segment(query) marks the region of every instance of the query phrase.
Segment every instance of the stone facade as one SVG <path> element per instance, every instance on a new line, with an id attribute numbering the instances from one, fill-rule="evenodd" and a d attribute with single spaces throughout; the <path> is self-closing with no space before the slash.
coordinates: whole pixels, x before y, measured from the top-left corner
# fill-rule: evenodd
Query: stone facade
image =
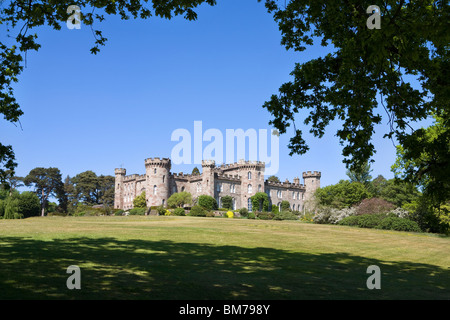
<path id="1" fill-rule="evenodd" d="M 145 160 L 146 174 L 142 175 L 135 174 L 126 176 L 126 169 L 115 169 L 115 208 L 126 210 L 133 208 L 133 200 L 144 191 L 146 192 L 147 207 L 165 205 L 169 197 L 176 192 L 188 191 L 194 199 L 201 195 L 209 195 L 215 198 L 221 208 L 221 198 L 225 196 L 231 196 L 233 200 L 233 209 L 239 209 L 245 207 L 251 210 L 250 198 L 258 192 L 264 192 L 268 194 L 270 203 L 280 207 L 282 201 L 287 200 L 292 210 L 303 211 L 307 200 L 311 199 L 315 190 L 320 187 L 320 181 L 321 173 L 316 171 L 303 172 L 304 184 L 300 184 L 300 178 L 294 178 L 292 183 L 288 181 L 276 183 L 264 179 L 265 163 L 257 161 L 240 161 L 236 163 L 216 166 L 214 161 L 202 161 L 202 173 L 198 175 L 179 173 L 171 173 L 171 160 L 166 158 L 150 158 Z"/>

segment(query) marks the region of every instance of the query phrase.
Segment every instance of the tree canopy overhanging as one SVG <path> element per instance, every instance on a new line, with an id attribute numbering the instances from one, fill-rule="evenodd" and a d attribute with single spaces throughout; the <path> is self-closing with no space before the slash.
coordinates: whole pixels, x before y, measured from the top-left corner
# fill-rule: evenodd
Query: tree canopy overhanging
<path id="1" fill-rule="evenodd" d="M 281 44 L 289 49 L 301 52 L 318 40 L 323 46 L 332 48 L 332 53 L 296 65 L 291 74 L 293 80 L 281 85 L 277 94 L 273 94 L 263 106 L 272 116 L 270 123 L 284 135 L 292 124 L 294 131 L 289 143 L 290 154 L 304 154 L 309 148 L 302 131 L 306 128 L 317 137 L 322 137 L 331 121 L 339 120 L 343 123 L 336 133 L 343 147 L 344 162 L 350 169 L 357 169 L 370 160 L 376 151 L 372 141 L 375 125 L 387 122 L 385 138 L 396 140 L 402 148 L 404 160 L 410 164 L 403 178 L 415 182 L 419 176 L 450 182 L 450 105 L 449 81 L 450 65 L 448 52 L 450 36 L 449 27 L 450 15 L 448 2 L 440 0 L 409 1 L 405 0 L 378 0 L 381 18 L 380 30 L 367 28 L 367 21 L 371 14 L 366 9 L 374 3 L 360 0 L 326 1 L 294 0 L 288 1 L 256 0 L 263 3 L 278 25 L 282 35 Z M 0 41 L 0 112 L 8 122 L 17 123 L 23 112 L 14 96 L 13 86 L 23 69 L 23 53 L 41 48 L 32 29 L 47 24 L 58 31 L 69 17 L 66 9 L 71 5 L 78 5 L 82 10 L 81 24 L 92 26 L 104 20 L 106 15 L 118 15 L 125 20 L 131 18 L 147 19 L 153 16 L 169 19 L 180 14 L 187 20 L 195 20 L 197 16 L 195 9 L 202 4 L 216 5 L 216 0 L 193 0 L 103 1 L 99 0 L 61 1 L 18 0 L 6 2 L 0 10 L 0 24 L 7 24 L 15 33 L 12 47 Z M 2 145 L 0 140 L 0 181 L 4 181 L 8 172 L 13 172 L 16 165 L 12 146 Z M 432 140 L 423 138 L 426 133 L 425 129 L 413 129 L 412 123 L 433 116 L 438 118 L 443 129 L 438 131 Z M 105 45 L 106 39 L 100 30 L 93 30 L 95 39 L 91 53 L 97 54 L 100 46 Z M 448 183 L 437 183 L 442 187 L 438 201 L 450 198 L 450 187 Z M 309 112 L 302 120 L 302 109 Z"/>

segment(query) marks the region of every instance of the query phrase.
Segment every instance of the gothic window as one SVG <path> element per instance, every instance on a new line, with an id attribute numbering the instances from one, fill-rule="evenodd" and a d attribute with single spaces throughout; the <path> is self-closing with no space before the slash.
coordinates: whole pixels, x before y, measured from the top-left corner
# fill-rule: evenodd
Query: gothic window
<path id="1" fill-rule="evenodd" d="M 153 195 L 156 195 L 157 193 L 157 187 L 155 184 L 153 187 Z"/>
<path id="2" fill-rule="evenodd" d="M 248 193 L 252 193 L 252 186 L 250 183 L 248 186 Z"/>
<path id="3" fill-rule="evenodd" d="M 251 180 L 251 172 L 248 172 L 248 180 Z"/>
<path id="4" fill-rule="evenodd" d="M 232 198 L 232 206 L 233 210 L 236 210 L 236 199 L 234 198 Z"/>
<path id="5" fill-rule="evenodd" d="M 173 186 L 172 191 L 172 193 L 176 193 L 176 186 Z"/>
<path id="6" fill-rule="evenodd" d="M 154 170 L 154 174 L 156 174 L 157 173 L 157 169 L 155 168 Z"/>
<path id="7" fill-rule="evenodd" d="M 282 197 L 282 191 L 281 190 L 277 190 L 277 197 L 281 199 Z"/>
<path id="8" fill-rule="evenodd" d="M 163 175 L 162 181 L 164 184 L 165 180 L 165 175 Z"/>
<path id="9" fill-rule="evenodd" d="M 297 198 L 295 197 L 296 195 L 294 191 L 292 194 L 292 198 L 295 199 Z"/>
<path id="10" fill-rule="evenodd" d="M 261 185 L 258 185 L 258 192 L 261 192 Z"/>
<path id="11" fill-rule="evenodd" d="M 182 193 L 185 189 L 184 185 L 181 189 Z"/>
<path id="12" fill-rule="evenodd" d="M 248 198 L 248 211 L 251 212 L 252 212 L 252 203 L 251 198 Z"/>
<path id="13" fill-rule="evenodd" d="M 197 193 L 201 192 L 202 190 L 202 188 L 201 183 L 197 183 Z"/>

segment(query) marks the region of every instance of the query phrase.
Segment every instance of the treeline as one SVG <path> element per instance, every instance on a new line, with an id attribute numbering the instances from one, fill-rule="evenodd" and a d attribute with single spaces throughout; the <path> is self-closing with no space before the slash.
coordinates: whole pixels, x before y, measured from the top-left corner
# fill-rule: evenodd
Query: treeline
<path id="1" fill-rule="evenodd" d="M 370 166 L 366 165 L 360 172 L 347 172 L 349 179 L 340 181 L 336 184 L 320 188 L 315 193 L 314 201 L 311 205 L 314 212 L 310 212 L 311 218 L 315 223 L 323 223 L 356 226 L 370 228 L 390 229 L 404 231 L 418 231 L 449 234 L 450 230 L 450 202 L 437 205 L 429 195 L 421 192 L 415 185 L 399 179 L 386 179 L 380 175 L 373 179 L 370 175 Z"/>
<path id="2" fill-rule="evenodd" d="M 31 170 L 27 176 L 21 177 L 8 175 L 6 183 L 0 186 L 0 218 L 12 219 L 23 218 L 34 216 L 42 216 L 51 214 L 60 215 L 74 215 L 88 208 L 97 207 L 105 211 L 106 215 L 112 210 L 114 203 L 114 176 L 104 175 L 97 176 L 94 172 L 89 170 L 78 174 L 73 177 L 68 176 L 63 180 L 59 168 L 45 168 L 39 167 Z M 24 186 L 30 187 L 33 191 L 20 192 L 16 189 Z M 54 198 L 56 202 L 52 201 Z"/>

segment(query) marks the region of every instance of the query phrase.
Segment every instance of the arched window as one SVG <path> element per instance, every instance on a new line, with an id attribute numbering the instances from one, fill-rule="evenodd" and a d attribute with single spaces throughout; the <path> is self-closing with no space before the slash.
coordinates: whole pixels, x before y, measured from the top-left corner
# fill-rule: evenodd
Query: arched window
<path id="1" fill-rule="evenodd" d="M 176 193 L 176 186 L 173 186 L 172 191 L 173 194 Z"/>
<path id="2" fill-rule="evenodd" d="M 252 203 L 251 198 L 248 198 L 248 211 L 251 212 L 252 212 Z"/>
<path id="3" fill-rule="evenodd" d="M 258 185 L 258 192 L 261 192 L 261 185 Z"/>
<path id="4" fill-rule="evenodd" d="M 185 191 L 185 187 L 183 187 L 185 186 L 181 187 L 181 192 Z"/>
<path id="5" fill-rule="evenodd" d="M 248 180 L 251 180 L 251 172 L 248 172 Z"/>
<path id="6" fill-rule="evenodd" d="M 197 183 L 197 193 L 201 192 L 202 190 L 202 188 L 201 183 Z"/>
<path id="7" fill-rule="evenodd" d="M 252 186 L 250 183 L 248 186 L 248 193 L 252 193 Z"/>
<path id="8" fill-rule="evenodd" d="M 163 175 L 162 181 L 164 184 L 165 180 L 165 175 Z"/>
<path id="9" fill-rule="evenodd" d="M 153 187 L 153 195 L 156 195 L 157 193 L 157 187 L 155 184 Z"/>
<path id="10" fill-rule="evenodd" d="M 232 206 L 233 210 L 236 210 L 236 199 L 234 198 L 232 198 Z"/>
<path id="11" fill-rule="evenodd" d="M 292 194 L 292 198 L 295 199 L 296 197 L 295 198 L 296 195 L 294 191 Z"/>
<path id="12" fill-rule="evenodd" d="M 155 168 L 154 170 L 154 174 L 156 174 L 157 173 L 157 169 Z"/>

